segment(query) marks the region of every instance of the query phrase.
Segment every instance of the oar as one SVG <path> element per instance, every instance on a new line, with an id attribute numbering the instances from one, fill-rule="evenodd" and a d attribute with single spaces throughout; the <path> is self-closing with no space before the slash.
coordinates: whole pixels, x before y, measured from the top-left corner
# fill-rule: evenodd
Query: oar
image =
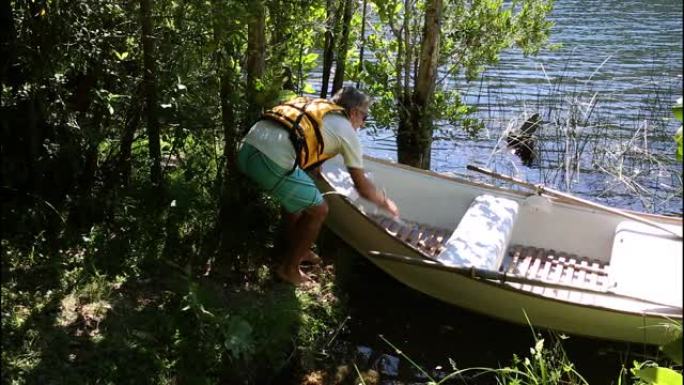
<path id="1" fill-rule="evenodd" d="M 472 165 L 467 165 L 468 170 L 474 171 L 503 180 L 511 182 L 534 190 L 538 194 L 545 194 L 565 199 L 574 202 L 599 210 L 615 214 L 659 229 L 674 235 L 680 239 L 684 238 L 681 232 L 668 228 L 661 224 L 639 216 L 626 212 L 622 210 L 603 205 L 546 187 L 540 184 L 536 185 L 510 176 L 500 174 L 488 169 L 482 168 Z"/>
<path id="2" fill-rule="evenodd" d="M 455 273 L 473 278 L 498 284 L 515 283 L 553 289 L 560 289 L 585 293 L 607 295 L 614 297 L 640 301 L 668 308 L 660 310 L 669 312 L 676 311 L 681 311 L 682 307 L 667 303 L 617 293 L 608 288 L 602 290 L 575 286 L 565 283 L 552 282 L 544 279 L 537 279 L 529 278 L 512 273 L 503 273 L 496 271 L 472 267 L 446 265 L 434 260 L 422 259 L 408 256 L 372 250 L 368 252 L 370 256 L 397 262 L 439 270 Z"/>

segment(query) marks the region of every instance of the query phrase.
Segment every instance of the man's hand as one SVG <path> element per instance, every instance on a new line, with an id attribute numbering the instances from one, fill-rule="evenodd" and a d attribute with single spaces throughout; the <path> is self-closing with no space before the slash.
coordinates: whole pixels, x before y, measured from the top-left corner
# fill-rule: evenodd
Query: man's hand
<path id="1" fill-rule="evenodd" d="M 394 218 L 399 218 L 399 212 L 398 208 L 395 203 L 395 202 L 390 199 L 386 197 L 385 196 L 385 200 L 383 205 L 382 205 L 386 210 L 392 214 Z"/>
<path id="2" fill-rule="evenodd" d="M 396 204 L 391 199 L 387 198 L 385 193 L 378 190 L 370 180 L 365 175 L 363 169 L 349 168 L 348 170 L 353 181 L 354 185 L 360 196 L 372 202 L 391 213 L 395 218 L 399 216 L 399 211 Z"/>

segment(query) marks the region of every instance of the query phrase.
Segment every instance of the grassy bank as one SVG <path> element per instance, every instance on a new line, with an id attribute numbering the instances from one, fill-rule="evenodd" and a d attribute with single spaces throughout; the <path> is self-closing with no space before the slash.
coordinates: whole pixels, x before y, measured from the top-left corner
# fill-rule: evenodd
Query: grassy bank
<path id="1" fill-rule="evenodd" d="M 3 225 L 12 225 L 3 232 L 2 295 L 2 384 L 249 384 L 288 383 L 316 365 L 320 353 L 343 318 L 331 271 L 321 268 L 311 272 L 317 283 L 305 291 L 273 280 L 270 270 L 278 237 L 279 211 L 270 199 L 243 187 L 255 198 L 235 204 L 227 239 L 221 246 L 212 244 L 217 203 L 212 193 L 198 178 L 186 176 L 181 168 L 170 172 L 164 198 L 142 187 L 92 197 L 88 226 L 80 227 L 64 213 L 39 200 L 14 198 L 5 208 Z"/>

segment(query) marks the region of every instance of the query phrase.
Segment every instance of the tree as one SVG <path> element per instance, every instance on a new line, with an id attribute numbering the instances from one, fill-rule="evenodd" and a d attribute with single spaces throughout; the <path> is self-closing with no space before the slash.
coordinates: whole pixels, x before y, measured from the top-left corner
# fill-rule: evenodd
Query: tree
<path id="1" fill-rule="evenodd" d="M 150 170 L 150 176 L 153 186 L 157 187 L 161 186 L 162 179 L 161 166 L 160 129 L 159 127 L 157 92 L 156 84 L 157 80 L 156 61 L 151 13 L 151 4 L 150 0 L 141 0 L 140 5 L 141 35 L 141 41 L 143 56 L 143 77 L 145 109 L 147 128 L 149 153 L 151 165 Z"/>
<path id="2" fill-rule="evenodd" d="M 430 168 L 431 145 L 436 121 L 444 120 L 467 129 L 472 122 L 467 116 L 474 110 L 463 104 L 457 90 L 449 89 L 444 80 L 448 77 L 463 75 L 469 80 L 476 78 L 486 66 L 497 62 L 499 53 L 508 47 L 518 47 L 526 54 L 534 54 L 547 43 L 551 24 L 546 18 L 552 8 L 553 0 L 515 0 L 504 4 L 503 0 L 488 0 L 474 1 L 456 0 L 443 3 L 437 0 L 376 0 L 374 4 L 382 23 L 376 25 L 367 40 L 375 55 L 375 62 L 366 62 L 365 82 L 370 86 L 372 94 L 380 96 L 373 108 L 373 116 L 380 124 L 391 125 L 394 117 L 398 117 L 397 147 L 399 161 L 413 166 Z"/>
<path id="3" fill-rule="evenodd" d="M 342 27 L 336 62 L 336 68 L 333 83 L 332 94 L 335 94 L 342 86 L 345 79 L 345 71 L 347 56 L 347 52 L 349 48 L 349 40 L 351 25 L 351 21 L 354 10 L 354 2 L 351 0 L 342 0 L 344 10 L 343 15 L 341 29 Z"/>
<path id="4" fill-rule="evenodd" d="M 430 116 L 427 112 L 436 83 L 439 56 L 441 17 L 443 5 L 442 0 L 427 0 L 424 18 L 422 40 L 418 69 L 413 94 L 408 98 L 403 100 L 403 119 L 400 119 L 399 132 L 397 139 L 397 145 L 400 162 L 429 168 L 430 150 L 432 141 Z"/>
<path id="5" fill-rule="evenodd" d="M 263 91 L 264 87 L 262 82 L 265 70 L 265 58 L 266 54 L 265 45 L 266 14 L 264 5 L 262 0 L 250 0 L 248 27 L 247 56 L 246 62 L 247 80 L 247 100 L 248 104 L 245 122 L 245 130 L 259 118 L 261 114 L 263 100 L 259 100 L 258 95 Z"/>
<path id="6" fill-rule="evenodd" d="M 341 13 L 345 3 L 345 0 L 326 0 L 326 13 L 327 11 L 326 21 L 325 40 L 323 50 L 323 62 L 320 98 L 326 98 L 329 90 L 329 83 L 337 42 L 337 36 L 339 29 L 339 14 Z"/>

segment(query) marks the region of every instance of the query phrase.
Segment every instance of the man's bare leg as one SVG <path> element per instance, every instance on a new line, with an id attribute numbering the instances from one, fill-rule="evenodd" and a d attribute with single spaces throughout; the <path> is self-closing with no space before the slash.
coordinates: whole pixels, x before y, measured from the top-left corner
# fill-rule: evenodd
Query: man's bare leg
<path id="1" fill-rule="evenodd" d="M 309 254 L 310 248 L 317 237 L 328 210 L 328 205 L 324 202 L 320 205 L 311 207 L 305 210 L 296 219 L 296 214 L 286 220 L 294 220 L 293 227 L 287 229 L 289 234 L 288 246 L 285 253 L 285 257 L 281 264 L 275 271 L 281 279 L 297 285 L 311 280 L 300 269 L 300 264 L 305 257 Z M 292 223 L 286 223 L 287 227 Z"/>
<path id="2" fill-rule="evenodd" d="M 293 247 L 294 240 L 298 237 L 298 230 L 299 223 L 298 223 L 302 216 L 302 212 L 294 213 L 289 213 L 283 209 L 281 213 L 285 223 L 285 235 L 284 244 L 287 250 Z M 313 264 L 318 264 L 322 262 L 321 258 L 311 250 L 308 250 L 302 258 L 302 262 L 309 262 Z"/>

